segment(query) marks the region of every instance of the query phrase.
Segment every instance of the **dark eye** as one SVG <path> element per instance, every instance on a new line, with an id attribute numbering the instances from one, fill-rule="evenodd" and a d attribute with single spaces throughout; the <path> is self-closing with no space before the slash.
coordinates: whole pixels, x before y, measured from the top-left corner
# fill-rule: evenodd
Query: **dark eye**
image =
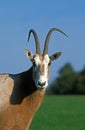
<path id="1" fill-rule="evenodd" d="M 51 60 L 48 64 L 49 67 L 51 64 Z"/>
<path id="2" fill-rule="evenodd" d="M 36 67 L 36 64 L 34 60 L 33 62 L 33 66 Z"/>

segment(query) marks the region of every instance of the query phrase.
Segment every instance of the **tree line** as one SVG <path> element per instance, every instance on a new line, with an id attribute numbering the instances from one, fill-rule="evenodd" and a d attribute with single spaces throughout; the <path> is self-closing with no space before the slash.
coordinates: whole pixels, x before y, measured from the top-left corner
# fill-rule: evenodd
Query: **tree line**
<path id="1" fill-rule="evenodd" d="M 48 88 L 47 90 L 47 94 L 85 94 L 85 66 L 81 71 L 77 72 L 73 69 L 73 68 L 70 63 L 68 63 L 64 65 L 59 71 L 59 76 L 56 78 L 55 79 Z"/>

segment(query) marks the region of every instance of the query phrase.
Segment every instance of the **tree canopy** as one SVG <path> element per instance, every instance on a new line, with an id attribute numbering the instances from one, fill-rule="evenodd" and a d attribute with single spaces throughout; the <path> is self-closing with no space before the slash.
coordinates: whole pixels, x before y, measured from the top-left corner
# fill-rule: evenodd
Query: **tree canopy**
<path id="1" fill-rule="evenodd" d="M 70 63 L 68 63 L 64 65 L 59 71 L 59 76 L 55 79 L 47 90 L 47 94 L 85 94 L 85 66 L 84 69 L 79 72 L 75 72 L 73 68 Z"/>

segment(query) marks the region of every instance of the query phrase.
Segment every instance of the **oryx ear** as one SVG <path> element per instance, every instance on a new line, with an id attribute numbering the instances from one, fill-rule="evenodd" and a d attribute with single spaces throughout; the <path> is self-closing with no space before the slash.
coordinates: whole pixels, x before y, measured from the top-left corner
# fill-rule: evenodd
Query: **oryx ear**
<path id="1" fill-rule="evenodd" d="M 26 49 L 24 51 L 27 58 L 29 58 L 31 61 L 33 59 L 33 55 L 32 52 Z"/>
<path id="2" fill-rule="evenodd" d="M 58 52 L 49 57 L 51 61 L 54 60 L 56 60 L 61 54 L 61 52 Z"/>

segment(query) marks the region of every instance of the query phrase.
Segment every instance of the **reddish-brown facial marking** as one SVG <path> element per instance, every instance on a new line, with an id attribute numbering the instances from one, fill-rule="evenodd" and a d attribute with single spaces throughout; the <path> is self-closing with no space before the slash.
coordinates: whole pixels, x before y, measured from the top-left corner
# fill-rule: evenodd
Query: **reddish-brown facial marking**
<path id="1" fill-rule="evenodd" d="M 45 68 L 44 64 L 41 64 L 40 67 L 40 75 L 44 75 L 44 72 Z"/>

